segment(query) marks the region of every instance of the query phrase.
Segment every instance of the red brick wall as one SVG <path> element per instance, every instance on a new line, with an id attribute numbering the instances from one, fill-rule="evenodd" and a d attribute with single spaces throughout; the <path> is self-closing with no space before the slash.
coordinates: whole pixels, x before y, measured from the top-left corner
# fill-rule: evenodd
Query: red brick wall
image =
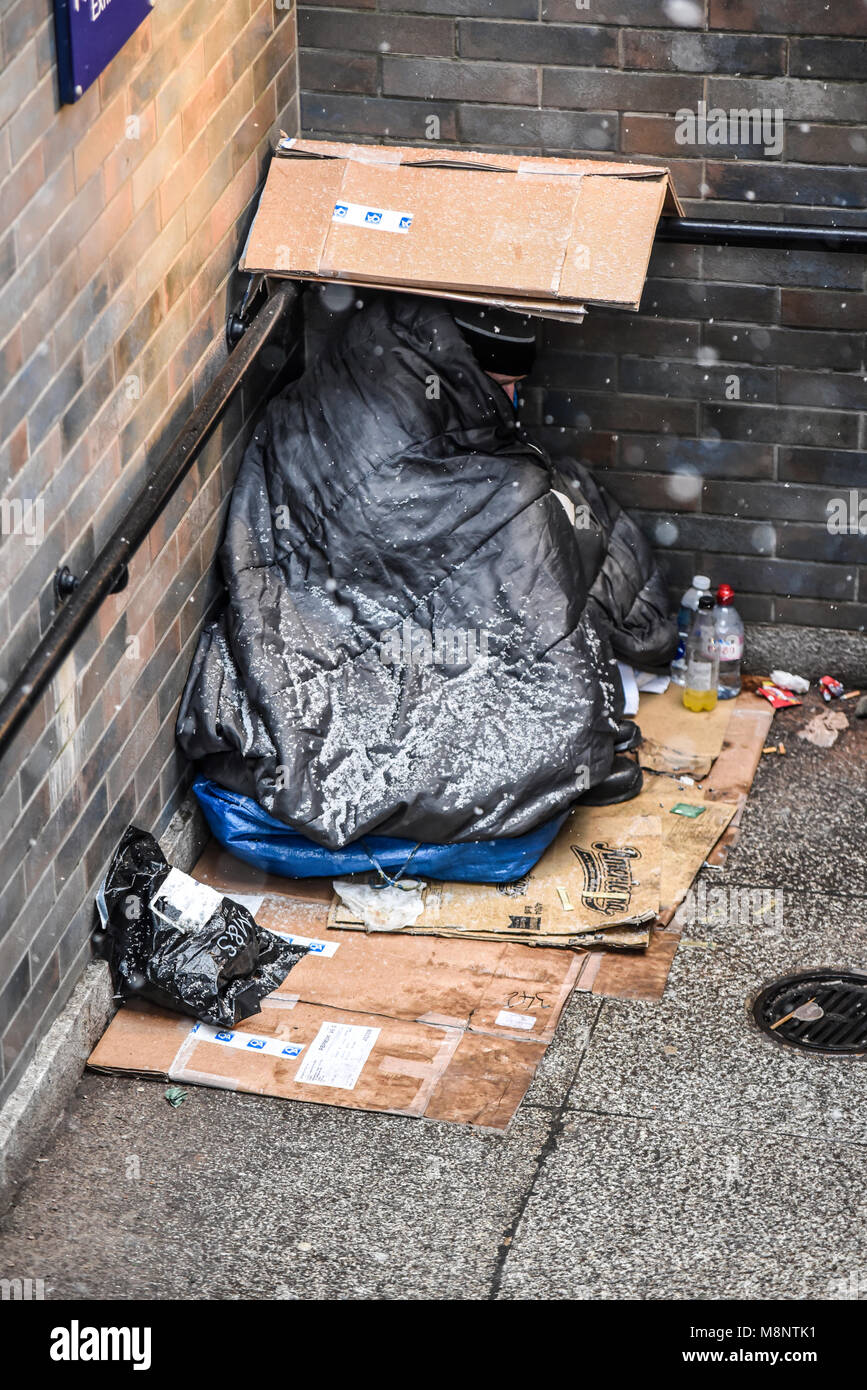
<path id="1" fill-rule="evenodd" d="M 58 107 L 51 8 L 46 0 L 1 0 L 2 76 L 0 92 L 0 497 L 8 503 L 0 519 L 0 690 L 14 677 L 53 615 L 52 578 L 61 562 L 82 573 L 225 356 L 223 330 L 241 238 L 274 132 L 296 130 L 295 11 L 264 0 L 161 0 L 101 77 L 74 106 Z M 184 790 L 184 770 L 174 751 L 173 725 L 177 702 L 214 579 L 211 569 L 226 486 L 238 459 L 253 407 L 237 400 L 186 482 L 135 558 L 126 592 L 107 600 L 0 765 L 0 1100 L 14 1085 L 42 1033 L 62 1006 L 88 955 L 93 891 L 114 843 L 129 820 L 160 833 Z"/>

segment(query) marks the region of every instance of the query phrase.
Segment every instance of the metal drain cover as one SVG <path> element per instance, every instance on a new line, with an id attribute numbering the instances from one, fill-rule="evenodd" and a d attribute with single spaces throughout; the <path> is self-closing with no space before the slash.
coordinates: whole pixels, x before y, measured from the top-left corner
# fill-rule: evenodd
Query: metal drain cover
<path id="1" fill-rule="evenodd" d="M 849 971 L 819 969 L 782 977 L 761 991 L 753 1006 L 753 1015 L 760 1028 L 782 1043 L 810 1051 L 825 1053 L 852 1054 L 867 1052 L 867 975 Z"/>

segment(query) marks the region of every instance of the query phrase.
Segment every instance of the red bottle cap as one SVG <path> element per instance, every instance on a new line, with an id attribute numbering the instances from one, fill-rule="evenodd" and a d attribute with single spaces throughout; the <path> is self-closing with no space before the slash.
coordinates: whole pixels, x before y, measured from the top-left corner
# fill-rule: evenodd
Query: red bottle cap
<path id="1" fill-rule="evenodd" d="M 734 590 L 729 584 L 721 584 L 718 588 L 716 596 L 717 604 L 721 606 L 727 606 L 733 604 L 734 594 Z"/>

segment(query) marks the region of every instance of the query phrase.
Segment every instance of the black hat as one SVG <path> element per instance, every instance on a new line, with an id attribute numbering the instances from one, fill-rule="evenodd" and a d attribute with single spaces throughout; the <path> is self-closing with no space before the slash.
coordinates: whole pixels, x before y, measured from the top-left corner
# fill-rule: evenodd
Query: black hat
<path id="1" fill-rule="evenodd" d="M 525 376 L 531 371 L 536 353 L 536 332 L 533 318 L 504 309 L 485 305 L 453 302 L 449 306 L 457 326 L 470 346 L 480 366 L 486 371 L 515 376 Z"/>

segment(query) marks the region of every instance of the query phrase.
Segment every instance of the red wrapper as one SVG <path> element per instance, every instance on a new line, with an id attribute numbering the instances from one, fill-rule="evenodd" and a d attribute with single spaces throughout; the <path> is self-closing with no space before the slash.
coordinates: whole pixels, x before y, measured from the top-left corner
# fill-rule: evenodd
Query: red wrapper
<path id="1" fill-rule="evenodd" d="M 767 699 L 775 709 L 802 705 L 802 701 L 796 698 L 792 693 L 774 685 L 759 686 L 756 693 Z"/>

